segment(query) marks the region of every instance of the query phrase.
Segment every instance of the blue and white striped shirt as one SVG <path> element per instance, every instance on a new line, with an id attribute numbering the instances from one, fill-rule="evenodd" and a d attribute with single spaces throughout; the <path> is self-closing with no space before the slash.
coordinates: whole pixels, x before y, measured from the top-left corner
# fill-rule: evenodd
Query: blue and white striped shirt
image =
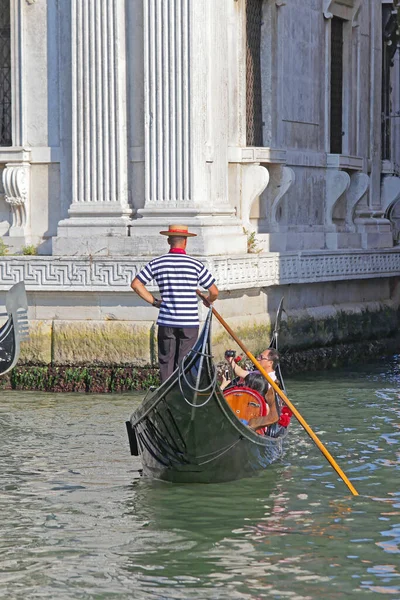
<path id="1" fill-rule="evenodd" d="M 199 285 L 208 290 L 215 281 L 214 277 L 199 260 L 182 253 L 168 253 L 152 260 L 137 274 L 137 278 L 145 285 L 154 280 L 158 286 L 162 297 L 162 302 L 158 317 L 157 324 L 162 326 L 186 328 L 199 326 L 197 289 Z"/>

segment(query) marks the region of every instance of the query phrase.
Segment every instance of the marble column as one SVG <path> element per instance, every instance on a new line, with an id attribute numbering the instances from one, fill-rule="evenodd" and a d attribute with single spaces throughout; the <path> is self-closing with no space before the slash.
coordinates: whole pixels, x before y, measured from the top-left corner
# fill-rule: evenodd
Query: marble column
<path id="1" fill-rule="evenodd" d="M 144 207 L 138 210 L 139 218 L 132 221 L 131 236 L 137 240 L 136 252 L 146 254 L 165 250 L 165 241 L 158 233 L 170 223 L 185 223 L 199 236 L 190 240 L 190 249 L 196 253 L 246 252 L 246 238 L 228 196 L 228 19 L 228 0 L 221 0 L 217 3 L 207 0 L 144 0 L 145 100 L 145 168 L 146 178 Z"/>
<path id="2" fill-rule="evenodd" d="M 95 236 L 126 236 L 132 211 L 128 203 L 127 160 L 126 72 L 125 57 L 125 2 L 121 0 L 71 0 L 72 94 L 72 202 L 68 212 L 68 218 L 59 223 L 58 236 L 53 244 L 53 253 L 68 253 L 69 242 L 61 238 L 78 238 L 78 244 L 90 250 L 85 240 Z"/>

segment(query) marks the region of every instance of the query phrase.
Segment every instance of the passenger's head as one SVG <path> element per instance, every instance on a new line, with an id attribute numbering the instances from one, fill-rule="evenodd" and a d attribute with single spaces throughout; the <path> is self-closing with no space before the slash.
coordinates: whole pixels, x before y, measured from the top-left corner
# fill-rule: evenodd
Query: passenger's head
<path id="1" fill-rule="evenodd" d="M 268 384 L 267 382 L 261 373 L 255 372 L 250 372 L 244 379 L 245 385 L 250 388 L 258 392 L 264 397 L 268 390 Z"/>
<path id="2" fill-rule="evenodd" d="M 260 363 L 263 368 L 268 372 L 275 370 L 278 364 L 279 360 L 279 354 L 277 350 L 273 348 L 269 348 L 264 350 L 261 354 L 257 356 L 257 359 Z"/>

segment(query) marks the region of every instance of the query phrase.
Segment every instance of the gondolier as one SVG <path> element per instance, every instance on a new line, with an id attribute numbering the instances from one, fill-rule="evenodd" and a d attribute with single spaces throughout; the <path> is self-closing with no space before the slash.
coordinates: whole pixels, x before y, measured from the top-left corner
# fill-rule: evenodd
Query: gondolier
<path id="1" fill-rule="evenodd" d="M 168 231 L 161 231 L 160 234 L 166 236 L 170 248 L 169 252 L 150 261 L 137 275 L 131 283 L 131 287 L 143 300 L 160 309 L 157 322 L 158 328 L 158 354 L 161 382 L 165 381 L 173 372 L 197 340 L 199 326 L 197 288 L 201 287 L 208 290 L 207 301 L 212 303 L 218 298 L 218 290 L 214 278 L 201 261 L 186 254 L 187 238 L 197 235 L 188 231 L 187 225 L 169 225 Z M 153 279 L 158 286 L 161 294 L 161 299 L 157 299 L 145 288 Z"/>

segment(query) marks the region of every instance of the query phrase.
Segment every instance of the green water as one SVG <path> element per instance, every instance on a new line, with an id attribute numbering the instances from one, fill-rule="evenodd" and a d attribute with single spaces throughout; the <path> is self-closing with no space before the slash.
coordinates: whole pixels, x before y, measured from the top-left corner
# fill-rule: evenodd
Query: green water
<path id="1" fill-rule="evenodd" d="M 13 599 L 197 599 L 201 600 L 278 598 L 294 600 L 381 597 L 400 600 L 400 359 L 394 358 L 389 362 L 367 365 L 357 370 L 334 371 L 288 379 L 288 394 L 361 494 L 354 498 L 298 424 L 293 426 L 286 458 L 257 478 L 227 484 L 179 486 L 145 480 L 139 476 L 140 462 L 129 455 L 124 423 L 141 396 L 117 395 L 90 396 L 3 392 L 0 401 L 0 598 Z"/>

